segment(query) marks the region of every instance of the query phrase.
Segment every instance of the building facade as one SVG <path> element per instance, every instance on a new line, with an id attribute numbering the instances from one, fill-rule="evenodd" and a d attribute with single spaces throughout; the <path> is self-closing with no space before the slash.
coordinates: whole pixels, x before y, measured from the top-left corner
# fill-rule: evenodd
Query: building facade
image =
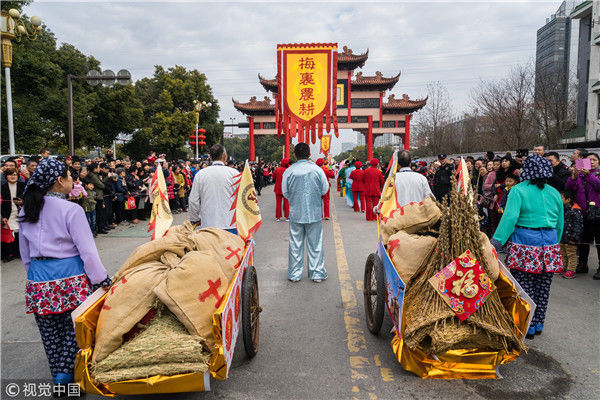
<path id="1" fill-rule="evenodd" d="M 345 152 L 353 150 L 356 145 L 354 143 L 350 142 L 343 142 L 341 145 L 341 152 Z"/>
<path id="2" fill-rule="evenodd" d="M 545 100 L 545 95 L 543 85 L 552 85 L 559 90 L 552 90 L 552 95 L 559 97 L 553 101 L 568 102 L 570 52 L 571 44 L 571 20 L 568 15 L 574 7 L 573 2 L 564 1 L 555 13 L 546 20 L 546 24 L 537 31 L 535 75 L 536 75 L 535 86 L 535 96 L 536 100 Z"/>
<path id="3" fill-rule="evenodd" d="M 600 2 L 596 0 L 586 0 L 577 5 L 570 14 L 571 20 L 578 20 L 579 25 L 577 53 L 577 128 L 567 135 L 563 141 L 570 147 L 587 146 L 600 146 L 600 127 L 599 123 L 600 111 Z"/>

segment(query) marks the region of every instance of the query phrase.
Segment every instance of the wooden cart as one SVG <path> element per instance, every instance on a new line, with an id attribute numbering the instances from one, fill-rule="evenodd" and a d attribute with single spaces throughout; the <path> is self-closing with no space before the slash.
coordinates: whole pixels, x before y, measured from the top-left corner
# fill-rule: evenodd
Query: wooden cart
<path id="1" fill-rule="evenodd" d="M 234 350 L 239 330 L 242 330 L 244 347 L 248 357 L 252 358 L 257 354 L 259 346 L 260 307 L 257 275 L 254 263 L 255 242 L 251 237 L 246 243 L 242 260 L 225 295 L 224 300 L 212 317 L 214 334 L 216 345 L 210 360 L 209 372 L 203 373 L 190 373 L 171 376 L 154 376 L 146 378 L 105 384 L 94 382 L 90 375 L 89 364 L 93 351 L 96 323 L 105 298 L 105 294 L 91 304 L 82 303 L 83 310 L 77 309 L 78 316 L 74 319 L 77 341 L 80 349 L 76 358 L 75 380 L 84 392 L 111 397 L 119 394 L 124 395 L 205 391 L 210 390 L 210 376 L 216 379 L 223 380 L 228 377 L 232 362 Z"/>

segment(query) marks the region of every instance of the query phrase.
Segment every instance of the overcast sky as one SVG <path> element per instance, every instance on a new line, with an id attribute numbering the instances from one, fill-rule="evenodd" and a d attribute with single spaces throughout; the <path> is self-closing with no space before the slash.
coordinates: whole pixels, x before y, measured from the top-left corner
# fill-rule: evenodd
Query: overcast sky
<path id="1" fill-rule="evenodd" d="M 305 42 L 337 42 L 340 49 L 345 45 L 359 54 L 369 48 L 369 58 L 363 69 L 364 75 L 372 75 L 378 70 L 388 77 L 402 72 L 400 80 L 392 91 L 398 97 L 404 93 L 413 98 L 426 97 L 426 83 L 439 80 L 447 87 L 452 99 L 453 111 L 457 114 L 468 109 L 470 92 L 480 79 L 494 79 L 505 76 L 512 65 L 531 62 L 535 59 L 536 31 L 559 6 L 561 1 L 483 1 L 473 2 L 451 1 L 425 2 L 322 2 L 201 2 L 197 1 L 159 2 L 140 1 L 126 2 L 36 0 L 23 10 L 29 15 L 39 15 L 61 42 L 71 43 L 83 52 L 99 59 L 103 68 L 117 71 L 122 68 L 130 70 L 134 80 L 153 75 L 154 65 L 172 66 L 179 65 L 205 73 L 221 108 L 221 119 L 229 123 L 232 117 L 239 123 L 246 118 L 232 107 L 231 97 L 244 102 L 255 95 L 261 100 L 266 94 L 256 77 L 259 72 L 267 77 L 275 77 L 276 43 Z M 355 133 L 345 132 L 333 144 L 334 153 L 339 151 L 341 141 L 355 141 Z"/>

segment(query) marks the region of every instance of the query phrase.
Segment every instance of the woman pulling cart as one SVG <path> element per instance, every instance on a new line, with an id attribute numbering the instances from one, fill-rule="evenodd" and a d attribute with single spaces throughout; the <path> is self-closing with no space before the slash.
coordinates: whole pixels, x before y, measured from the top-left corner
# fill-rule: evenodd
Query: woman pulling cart
<path id="1" fill-rule="evenodd" d="M 27 272 L 26 299 L 27 313 L 33 313 L 40 332 L 55 384 L 66 384 L 74 382 L 74 365 L 78 349 L 70 313 L 85 300 L 93 291 L 94 286 L 109 286 L 111 282 L 101 261 L 83 209 L 78 205 L 67 200 L 67 195 L 73 190 L 73 182 L 68 169 L 62 162 L 52 159 L 45 159 L 39 165 L 28 182 L 23 197 L 23 208 L 19 213 L 20 227 L 20 251 L 24 266 Z"/>
<path id="2" fill-rule="evenodd" d="M 547 183 L 553 172 L 551 162 L 534 153 L 526 159 L 520 177 L 522 181 L 511 189 L 505 210 L 491 242 L 498 250 L 508 241 L 508 251 L 507 264 L 515 278 L 537 305 L 533 318 L 527 332 L 527 338 L 531 339 L 542 332 L 549 298 L 550 287 L 554 273 L 560 273 L 563 269 L 559 246 L 564 224 L 564 209 L 561 197 L 558 191 Z"/>

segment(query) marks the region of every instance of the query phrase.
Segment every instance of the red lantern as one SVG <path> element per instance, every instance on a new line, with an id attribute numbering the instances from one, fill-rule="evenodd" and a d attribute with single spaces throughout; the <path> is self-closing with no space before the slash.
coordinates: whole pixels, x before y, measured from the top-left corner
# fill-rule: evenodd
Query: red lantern
<path id="1" fill-rule="evenodd" d="M 201 128 L 196 131 L 197 135 L 198 133 L 197 137 L 199 141 L 198 140 L 198 145 L 202 147 L 206 145 L 205 138 L 206 140 L 206 136 L 204 135 L 206 132 L 206 130 Z"/>

